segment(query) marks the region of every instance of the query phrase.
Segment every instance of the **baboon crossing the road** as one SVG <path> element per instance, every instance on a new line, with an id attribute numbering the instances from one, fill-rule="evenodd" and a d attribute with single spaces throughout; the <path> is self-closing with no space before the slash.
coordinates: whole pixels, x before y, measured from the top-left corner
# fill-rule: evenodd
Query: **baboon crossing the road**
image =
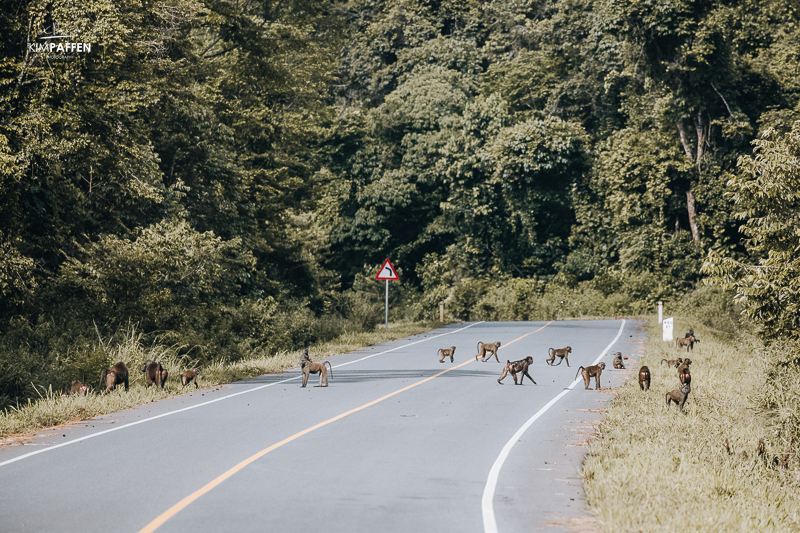
<path id="1" fill-rule="evenodd" d="M 454 353 L 457 347 L 453 346 L 448 349 L 439 349 L 436 355 L 441 354 L 439 361 L 440 363 L 444 363 L 445 358 L 449 356 L 451 363 L 454 362 Z"/>
<path id="2" fill-rule="evenodd" d="M 300 360 L 302 375 L 303 376 L 302 387 L 306 387 L 308 380 L 310 374 L 320 374 L 318 387 L 328 387 L 327 370 L 325 366 L 327 364 L 330 369 L 332 378 L 332 368 L 329 362 L 325 361 L 321 363 L 315 363 L 309 358 L 308 349 L 304 349 L 304 353 Z M 323 380 L 325 384 L 323 386 Z"/>
<path id="3" fill-rule="evenodd" d="M 498 380 L 497 380 L 499 384 L 503 384 L 502 381 L 506 376 L 510 372 L 515 384 L 522 385 L 525 375 L 529 378 L 531 382 L 536 383 L 528 372 L 528 368 L 533 362 L 533 358 L 529 356 L 525 359 L 512 362 L 508 360 L 504 367 L 502 374 Z M 520 372 L 520 379 L 518 384 L 516 374 Z"/>
<path id="4" fill-rule="evenodd" d="M 488 361 L 491 357 L 490 353 L 495 356 L 498 363 L 499 359 L 497 355 L 497 352 L 501 344 L 498 340 L 498 342 L 487 344 L 480 342 L 479 341 L 477 346 L 478 352 L 476 356 L 476 360 L 480 357 L 483 362 Z"/>
<path id="5" fill-rule="evenodd" d="M 567 364 L 569 368 L 568 354 L 572 352 L 571 346 L 566 346 L 568 347 L 557 349 L 549 348 L 548 353 L 549 357 L 546 362 L 552 366 L 556 366 L 560 365 L 562 361 L 566 360 Z M 560 358 L 557 365 L 553 365 L 556 355 Z"/>
<path id="6" fill-rule="evenodd" d="M 602 372 L 606 366 L 604 362 L 602 362 L 597 365 L 593 365 L 588 367 L 579 366 L 578 372 L 575 377 L 577 378 L 578 374 L 582 374 L 584 381 L 585 385 L 585 389 L 588 390 L 590 383 L 590 378 L 594 376 L 596 383 L 596 390 L 599 390 L 601 388 L 600 381 L 600 377 Z"/>

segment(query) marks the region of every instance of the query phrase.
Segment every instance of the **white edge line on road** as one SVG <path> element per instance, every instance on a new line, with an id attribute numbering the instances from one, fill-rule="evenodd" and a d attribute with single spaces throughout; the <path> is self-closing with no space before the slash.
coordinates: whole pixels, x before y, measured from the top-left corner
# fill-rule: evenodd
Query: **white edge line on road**
<path id="1" fill-rule="evenodd" d="M 45 448 L 16 457 L 0 463 L 0 467 L 46 452 L 53 450 L 134 426 L 208 405 L 237 396 L 298 379 L 302 376 L 295 376 L 287 379 L 263 385 L 191 406 L 116 427 Z M 445 336 L 460 332 L 484 322 L 479 321 L 459 329 L 423 339 L 374 354 L 352 361 L 334 366 L 333 369 L 359 362 L 404 348 Z"/>
<path id="2" fill-rule="evenodd" d="M 511 450 L 530 426 L 551 407 L 583 380 L 578 378 L 568 387 L 551 400 L 527 421 L 511 438 L 503 448 L 490 470 L 481 501 L 481 506 L 485 533 L 498 533 L 498 529 L 493 506 L 493 500 L 500 471 Z M 622 333 L 626 322 L 623 318 L 617 335 L 595 360 L 593 364 L 597 364 L 618 340 Z"/>

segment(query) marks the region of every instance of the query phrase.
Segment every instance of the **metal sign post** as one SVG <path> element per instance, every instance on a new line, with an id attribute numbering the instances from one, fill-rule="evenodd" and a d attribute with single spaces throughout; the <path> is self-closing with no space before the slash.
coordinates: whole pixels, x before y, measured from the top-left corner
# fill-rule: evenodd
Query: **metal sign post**
<path id="1" fill-rule="evenodd" d="M 660 325 L 663 321 L 663 304 L 660 300 L 658 303 L 658 322 Z"/>
<path id="2" fill-rule="evenodd" d="M 386 280 L 385 305 L 385 328 L 388 329 L 388 309 L 389 301 L 388 297 L 389 291 L 389 287 L 388 280 L 399 280 L 399 277 L 396 272 L 389 259 L 387 258 L 384 262 L 375 279 L 378 280 Z"/>

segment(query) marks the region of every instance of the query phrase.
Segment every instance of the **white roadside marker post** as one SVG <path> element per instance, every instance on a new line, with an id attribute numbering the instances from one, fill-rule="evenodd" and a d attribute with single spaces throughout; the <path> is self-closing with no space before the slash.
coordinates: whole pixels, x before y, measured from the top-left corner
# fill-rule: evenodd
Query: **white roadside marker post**
<path id="1" fill-rule="evenodd" d="M 671 342 L 673 339 L 673 317 L 665 318 L 662 323 L 663 341 L 667 342 Z"/>

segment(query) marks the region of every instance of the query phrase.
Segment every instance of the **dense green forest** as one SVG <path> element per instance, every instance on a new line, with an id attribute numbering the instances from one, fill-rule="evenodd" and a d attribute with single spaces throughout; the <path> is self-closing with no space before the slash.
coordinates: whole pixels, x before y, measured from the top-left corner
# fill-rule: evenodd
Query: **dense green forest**
<path id="1" fill-rule="evenodd" d="M 290 349 L 346 329 L 371 329 L 381 318 L 381 284 L 372 279 L 383 259 L 390 256 L 404 281 L 392 286 L 394 320 L 432 318 L 444 299 L 453 318 L 521 319 L 639 313 L 712 281 L 728 290 L 768 337 L 797 332 L 800 280 L 800 4 L 792 0 L 152 0 L 1 1 L 0 33 L 0 407 L 33 395 L 32 384 L 62 384 L 76 375 L 93 376 L 108 362 L 101 343 L 135 327 L 150 339 L 175 344 L 194 361 L 235 360 L 252 352 Z M 42 45 L 68 42 L 90 43 L 83 51 Z"/>

